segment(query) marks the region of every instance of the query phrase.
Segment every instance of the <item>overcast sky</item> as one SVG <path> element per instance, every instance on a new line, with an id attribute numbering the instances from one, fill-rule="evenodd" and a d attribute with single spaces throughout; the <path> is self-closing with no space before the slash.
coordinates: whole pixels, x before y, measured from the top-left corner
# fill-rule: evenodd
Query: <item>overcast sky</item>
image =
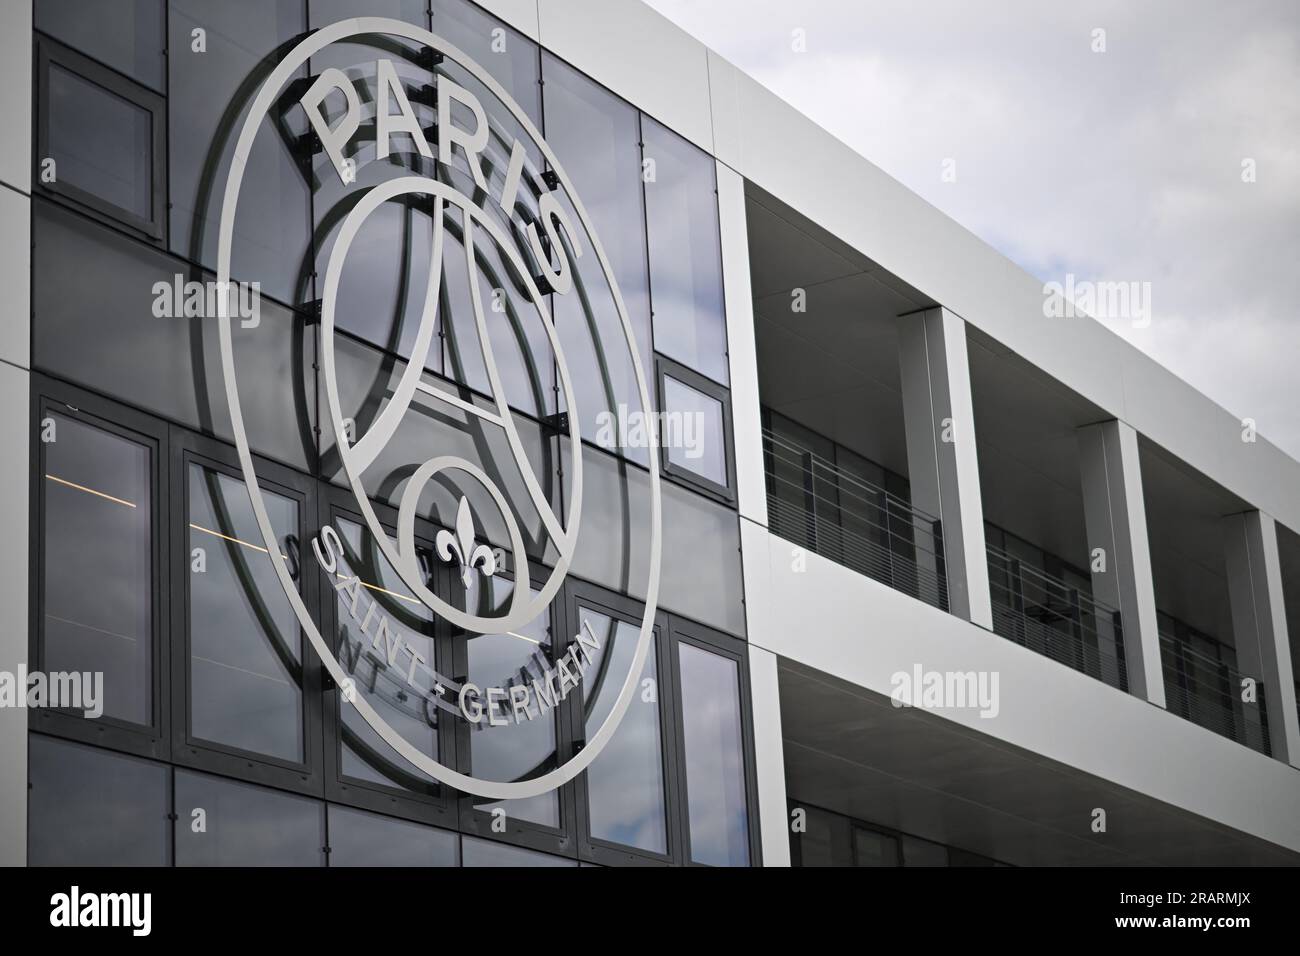
<path id="1" fill-rule="evenodd" d="M 666 15 L 1041 280 L 1150 282 L 1152 319 L 1146 329 L 1122 319 L 1106 323 L 1236 415 L 1255 419 L 1261 434 L 1300 458 L 1300 115 L 1300 0 L 1224 2 L 1220 0 L 988 0 L 647 0 Z M 955 159 L 955 182 L 943 181 L 945 159 Z M 1255 182 L 1243 182 L 1243 160 L 1253 160 Z M 1098 28 L 1104 30 L 1105 52 L 1094 52 Z M 807 50 L 797 53 L 795 30 L 801 30 Z"/>

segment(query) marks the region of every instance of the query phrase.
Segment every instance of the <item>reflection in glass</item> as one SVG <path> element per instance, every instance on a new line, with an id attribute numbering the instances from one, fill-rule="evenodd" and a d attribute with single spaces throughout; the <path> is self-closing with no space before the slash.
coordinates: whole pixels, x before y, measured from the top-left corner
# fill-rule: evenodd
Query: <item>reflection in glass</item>
<path id="1" fill-rule="evenodd" d="M 192 463 L 188 467 L 188 547 L 183 559 L 189 568 L 190 734 L 197 738 L 299 763 L 304 761 L 299 623 L 263 545 L 246 488 L 240 480 Z M 277 542 L 292 568 L 297 568 L 298 515 L 295 501 L 269 491 L 262 485 L 262 495 Z"/>
<path id="2" fill-rule="evenodd" d="M 490 727 L 486 718 L 470 732 L 471 773 L 478 778 L 497 781 L 513 781 L 535 777 L 554 768 L 558 709 L 551 716 L 522 721 L 517 725 L 510 719 L 503 725 Z M 509 686 L 522 667 L 537 677 L 539 667 L 550 667 L 555 659 L 549 623 L 545 614 L 515 633 L 473 635 L 468 639 L 469 680 L 481 688 Z M 554 790 L 536 797 L 478 804 L 478 809 L 489 812 L 498 807 L 504 808 L 509 819 L 527 821 L 555 828 L 560 826 L 558 794 Z M 500 577 L 484 578 L 479 576 L 468 599 L 480 609 L 475 613 L 494 616 L 502 612 L 513 592 L 513 581 Z"/>
<path id="3" fill-rule="evenodd" d="M 650 403 L 654 403 L 649 298 L 641 169 L 639 117 L 635 109 L 557 58 L 544 53 L 545 97 L 547 108 L 547 140 L 568 175 L 608 257 L 633 330 Z M 573 381 L 583 438 L 610 449 L 622 448 L 625 455 L 645 464 L 651 444 L 621 440 L 620 433 L 599 428 L 605 413 L 618 414 L 620 404 L 630 411 L 641 411 L 629 349 L 606 277 L 585 236 L 578 237 L 585 255 L 569 259 L 576 271 L 575 289 L 567 295 L 553 297 L 556 324 Z M 563 203 L 573 223 L 581 221 L 565 197 Z"/>
<path id="4" fill-rule="evenodd" d="M 28 863 L 33 866 L 166 866 L 170 861 L 170 773 L 166 766 L 36 734 L 29 737 Z"/>
<path id="5" fill-rule="evenodd" d="M 324 865 L 325 809 L 323 802 L 239 782 L 177 769 L 175 773 L 175 826 L 176 866 L 320 866 Z M 196 811 L 201 810 L 205 831 L 196 833 L 193 824 Z"/>
<path id="6" fill-rule="evenodd" d="M 720 383 L 728 382 L 717 201 L 714 159 L 673 132 L 642 115 L 645 161 L 653 161 L 654 178 L 647 177 L 645 189 L 655 350 Z"/>
<path id="7" fill-rule="evenodd" d="M 453 867 L 458 865 L 458 838 L 456 833 L 330 803 L 328 807 L 329 863 L 332 867 L 372 866 L 401 867 Z"/>
<path id="8" fill-rule="evenodd" d="M 586 772 L 591 837 L 661 854 L 667 854 L 665 794 L 655 639 L 652 644 L 639 679 L 637 692 L 614 735 Z M 580 626 L 587 627 L 601 645 L 583 682 L 585 728 L 589 737 L 606 721 L 630 669 L 640 630 L 638 626 L 579 607 Z"/>
<path id="9" fill-rule="evenodd" d="M 43 515 L 44 635 L 41 663 L 46 671 L 102 672 L 104 715 L 139 724 L 152 724 L 153 622 L 152 510 L 151 453 L 146 446 L 53 412 L 48 416 L 54 440 L 43 442 L 45 511 Z"/>
<path id="10" fill-rule="evenodd" d="M 146 222 L 152 220 L 153 118 L 149 111 L 52 62 L 48 77 L 48 129 L 50 157 L 54 159 L 58 183 L 76 187 Z"/>
<path id="11" fill-rule="evenodd" d="M 519 848 L 502 843 L 465 836 L 462 840 L 462 866 L 469 867 L 575 867 L 579 865 L 573 860 Z"/>
<path id="12" fill-rule="evenodd" d="M 727 486 L 726 445 L 722 402 L 715 398 L 665 373 L 663 385 L 665 413 L 663 420 L 663 437 L 669 462 L 718 485 Z"/>
<path id="13" fill-rule="evenodd" d="M 230 162 L 245 110 L 262 81 L 278 61 L 273 51 L 306 31 L 303 0 L 169 0 L 168 96 L 170 249 L 215 270 L 219 221 Z M 297 136 L 307 132 L 307 121 L 296 100 L 290 98 L 262 122 L 246 161 L 234 227 L 232 278 L 260 282 L 262 293 L 291 304 L 313 297 L 299 287 L 300 274 L 309 266 L 311 190 L 291 152 Z M 205 30 L 206 52 L 191 51 L 193 29 Z M 306 77 L 305 67 L 295 76 Z"/>
<path id="14" fill-rule="evenodd" d="M 896 838 L 876 831 L 855 827 L 854 833 L 855 865 L 859 867 L 895 867 L 899 865 L 899 857 L 898 842 Z"/>
<path id="15" fill-rule="evenodd" d="M 138 81 L 161 92 L 164 86 L 163 0 L 35 0 L 34 23 L 36 29 Z"/>
<path id="16" fill-rule="evenodd" d="M 418 750 L 436 760 L 438 756 L 437 710 L 426 706 L 426 697 L 414 692 L 408 681 L 411 648 L 428 667 L 416 667 L 415 684 L 425 692 L 432 689 L 431 669 L 436 666 L 433 614 L 410 593 L 393 567 L 381 553 L 370 534 L 354 521 L 339 518 L 336 523 L 345 552 L 332 583 L 337 590 L 338 660 L 356 681 L 357 689 L 391 727 Z M 339 703 L 344 726 L 342 767 L 343 775 L 399 788 L 436 792 L 436 783 L 413 767 L 384 741 L 354 707 Z M 372 644 L 377 625 L 370 622 L 371 635 L 361 631 L 372 604 L 376 605 L 375 615 L 382 614 L 404 643 L 395 666 L 389 666 L 386 651 Z M 355 575 L 362 582 L 354 615 L 349 581 Z M 421 549 L 419 558 L 426 563 L 429 555 Z"/>
<path id="17" fill-rule="evenodd" d="M 735 661 L 682 641 L 679 646 L 684 747 L 691 855 L 692 861 L 719 866 L 746 866 L 749 862 L 749 848 L 738 666 Z"/>

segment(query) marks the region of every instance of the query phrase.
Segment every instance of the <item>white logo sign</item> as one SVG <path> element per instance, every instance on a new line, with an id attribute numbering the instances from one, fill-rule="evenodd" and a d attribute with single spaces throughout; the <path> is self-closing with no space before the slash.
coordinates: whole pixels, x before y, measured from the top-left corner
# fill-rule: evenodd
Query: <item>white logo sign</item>
<path id="1" fill-rule="evenodd" d="M 331 67 L 317 73 L 298 102 L 342 187 L 360 194 L 337 229 L 322 279 L 319 348 L 327 421 L 369 537 L 412 595 L 433 613 L 469 634 L 516 632 L 548 612 L 571 566 L 578 540 L 583 496 L 583 456 L 576 397 L 546 297 L 576 294 L 573 258 L 595 256 L 609 289 L 582 291 L 612 295 L 635 376 L 642 415 L 652 411 L 632 329 L 614 274 L 580 199 L 557 159 L 525 113 L 489 74 L 445 40 L 421 28 L 396 20 L 365 17 L 338 22 L 313 33 L 285 56 L 262 86 L 243 122 L 225 188 L 219 235 L 217 283 L 229 288 L 234 228 L 246 162 L 259 128 L 304 63 L 328 46 L 378 34 L 413 42 L 433 55 L 430 62 L 456 64 L 495 98 L 501 109 L 487 110 L 479 96 L 436 67 L 425 90 L 439 120 L 431 140 L 419 123 L 387 49 L 375 61 L 374 151 L 346 153 L 363 128 L 362 99 L 348 74 Z M 424 306 L 405 369 L 369 424 L 346 417 L 335 362 L 336 310 L 344 262 L 369 216 L 390 200 L 427 209 L 434 223 Z M 232 426 L 255 517 L 279 580 L 311 644 L 342 696 L 394 750 L 418 770 L 458 790 L 494 800 L 531 797 L 552 789 L 575 777 L 602 751 L 631 703 L 651 644 L 660 565 L 660 479 L 657 457 L 650 455 L 650 518 L 645 610 L 633 659 L 613 709 L 575 756 L 541 776 L 521 781 L 483 780 L 442 765 L 392 728 L 357 688 L 312 619 L 273 532 L 245 432 L 232 336 L 240 334 L 225 309 L 218 316 L 222 362 Z M 525 285 L 529 303 L 552 351 L 567 418 L 566 504 L 563 520 L 555 513 L 530 463 L 508 403 L 488 329 L 494 299 L 481 290 L 478 249 L 490 248 Z M 474 724 L 499 726 L 545 715 L 577 685 L 601 643 L 589 626 L 579 628 L 566 653 L 533 678 L 486 689 L 442 677 L 362 595 L 359 579 L 345 576 L 337 589 L 377 652 L 427 703 Z M 390 536 L 366 493 L 367 469 L 386 451 L 416 397 L 423 402 L 445 403 L 500 433 L 523 480 L 525 502 L 510 501 L 483 466 L 442 448 L 421 449 L 400 490 L 395 536 Z M 437 341 L 435 325 L 443 278 L 444 218 L 457 216 L 468 277 L 468 298 L 492 396 L 491 407 L 466 401 L 424 375 L 426 358 Z M 499 616 L 474 613 L 435 593 L 415 548 L 416 518 L 442 524 L 434 549 L 467 586 L 500 573 L 500 553 L 475 537 L 482 523 L 462 490 L 452 514 L 421 513 L 421 500 L 434 483 L 476 489 L 475 500 L 492 502 L 506 532 L 514 579 L 507 606 Z M 421 158 L 460 164 L 474 182 L 468 193 L 429 175 L 402 175 L 367 188 L 361 185 L 360 156 L 387 158 L 395 135 L 409 136 Z M 555 560 L 540 584 L 533 581 L 516 510 L 523 505 L 540 518 Z M 334 580 L 344 553 L 339 533 L 327 524 L 311 543 L 319 566 Z M 524 196 L 536 196 L 536 214 L 525 212 Z M 322 105 L 343 103 L 331 121 Z M 488 117 L 509 116 L 510 123 L 493 125 Z"/>

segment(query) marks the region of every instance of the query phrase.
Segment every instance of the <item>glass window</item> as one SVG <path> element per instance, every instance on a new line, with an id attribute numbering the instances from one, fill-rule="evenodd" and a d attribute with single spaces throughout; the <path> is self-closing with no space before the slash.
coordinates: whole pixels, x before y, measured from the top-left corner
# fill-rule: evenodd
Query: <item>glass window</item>
<path id="1" fill-rule="evenodd" d="M 538 73 L 538 46 L 528 38 L 502 23 L 467 0 L 430 0 L 428 5 L 432 11 L 432 29 L 435 34 L 448 40 L 486 70 L 504 87 L 536 127 L 541 128 L 541 90 Z M 493 98 L 479 83 L 457 67 L 452 67 L 451 78 L 473 90 L 487 110 Z M 495 126 L 501 119 L 489 113 Z"/>
<path id="2" fill-rule="evenodd" d="M 723 300 L 717 199 L 714 159 L 679 136 L 643 114 L 642 123 L 646 169 L 645 190 L 655 350 L 720 383 L 728 383 L 725 318 Z"/>
<path id="3" fill-rule="evenodd" d="M 850 826 L 847 818 L 814 807 L 802 807 L 795 803 L 792 808 L 804 810 L 806 830 L 801 834 L 796 835 L 799 865 L 805 867 L 832 867 L 852 865 L 852 847 L 849 834 Z"/>
<path id="4" fill-rule="evenodd" d="M 153 150 L 155 116 L 149 109 L 57 63 L 51 62 L 45 78 L 45 157 L 54 160 L 53 190 L 66 192 L 65 186 L 98 200 L 100 205 L 125 214 L 124 219 L 132 224 L 151 227 L 159 211 L 154 209 Z"/>
<path id="5" fill-rule="evenodd" d="M 103 673 L 103 715 L 138 724 L 153 724 L 153 597 L 154 593 L 152 451 L 145 445 L 52 411 L 42 423 L 43 481 L 43 637 L 41 665 L 45 670 Z"/>
<path id="6" fill-rule="evenodd" d="M 720 866 L 747 866 L 749 862 L 749 833 L 740 702 L 740 675 L 736 661 L 685 642 L 679 642 L 681 708 L 691 854 L 691 861 Z"/>
<path id="7" fill-rule="evenodd" d="M 462 865 L 466 867 L 577 867 L 576 861 L 552 855 L 519 848 L 502 843 L 465 836 L 462 840 Z"/>
<path id="8" fill-rule="evenodd" d="M 229 0 L 216 4 L 203 0 L 169 0 L 170 49 L 168 87 L 171 250 L 215 269 L 219 222 L 230 161 L 246 109 L 278 59 L 274 55 L 279 46 L 306 32 L 302 0 Z M 262 293 L 292 305 L 310 299 L 311 189 L 293 155 L 296 138 L 308 130 L 306 117 L 294 98 L 288 108 L 265 119 L 253 141 L 242 182 L 232 247 L 232 278 L 260 282 Z M 192 31 L 205 30 L 205 51 L 193 50 Z M 305 67 L 295 76 L 306 77 Z"/>
<path id="9" fill-rule="evenodd" d="M 904 835 L 901 839 L 903 865 L 909 867 L 948 867 L 948 852 L 945 846 L 915 837 Z"/>
<path id="10" fill-rule="evenodd" d="M 189 572 L 190 735 L 196 738 L 297 763 L 304 762 L 301 643 L 297 618 L 283 591 L 258 530 L 247 491 L 241 480 L 191 462 L 187 469 L 188 497 L 188 548 L 184 556 Z M 260 486 L 277 542 L 286 556 L 295 548 L 298 535 L 297 503 Z"/>
<path id="11" fill-rule="evenodd" d="M 170 862 L 170 780 L 167 766 L 35 734 L 30 739 L 28 830 L 28 862 L 34 866 L 167 866 Z"/>
<path id="12" fill-rule="evenodd" d="M 657 640 L 653 640 L 641 674 L 638 691 L 611 740 L 586 772 L 591 838 L 667 855 L 666 804 L 657 665 Z M 640 626 L 579 606 L 580 626 L 599 642 L 599 650 L 592 653 L 592 665 L 582 683 L 585 727 L 588 735 L 595 733 L 607 719 L 629 670 L 639 635 Z"/>
<path id="13" fill-rule="evenodd" d="M 663 413 L 660 439 L 664 446 L 668 465 L 684 470 L 724 489 L 728 487 L 727 456 L 727 439 L 724 421 L 724 403 L 720 400 L 666 373 L 663 378 Z"/>
<path id="14" fill-rule="evenodd" d="M 480 779 L 511 781 L 535 777 L 555 767 L 558 709 L 553 720 L 541 718 L 497 726 L 483 723 L 469 734 L 472 774 Z M 508 686 L 523 668 L 536 678 L 556 660 L 548 618 L 545 613 L 517 632 L 471 636 L 468 641 L 469 680 L 481 688 Z M 502 807 L 510 820 L 525 821 L 553 828 L 560 828 L 559 794 L 554 790 L 533 798 L 476 804 L 480 810 L 488 812 Z M 500 576 L 476 579 L 477 596 L 471 592 L 467 606 L 477 606 L 479 615 L 499 614 L 513 592 L 513 582 Z"/>
<path id="15" fill-rule="evenodd" d="M 458 865 L 459 839 L 455 833 L 385 816 L 332 804 L 328 806 L 329 840 L 329 866 L 334 867 L 371 866 L 404 867 L 449 867 Z"/>
<path id="16" fill-rule="evenodd" d="M 324 865 L 325 827 L 325 806 L 323 802 L 235 781 L 177 769 L 175 773 L 175 802 L 177 818 L 175 826 L 176 862 L 177 866 L 289 866 L 312 867 Z"/>
<path id="17" fill-rule="evenodd" d="M 655 403 L 652 359 L 638 111 L 557 58 L 543 54 L 548 141 L 567 173 L 608 258 L 632 326 L 650 403 Z M 618 424 L 621 405 L 629 412 L 640 412 L 630 349 L 603 270 L 594 254 L 569 259 L 575 270 L 575 288 L 566 295 L 553 297 L 555 320 L 574 387 L 583 438 L 646 463 L 652 436 L 637 442 L 629 429 L 602 427 L 604 423 Z M 581 221 L 565 196 L 562 202 L 575 225 Z M 579 236 L 586 254 L 591 243 Z"/>
<path id="18" fill-rule="evenodd" d="M 899 856 L 898 841 L 895 837 L 872 830 L 855 827 L 853 838 L 855 865 L 859 867 L 895 867 L 899 865 Z"/>
<path id="19" fill-rule="evenodd" d="M 164 88 L 163 0 L 36 0 L 34 11 L 35 28 L 118 71 L 161 92 Z"/>
<path id="20" fill-rule="evenodd" d="M 409 650 L 402 650 L 396 669 L 390 667 L 385 656 L 372 650 L 371 639 L 360 631 L 372 604 L 398 629 L 406 648 L 414 650 L 428 667 L 415 669 L 416 684 L 426 691 L 433 687 L 432 670 L 436 665 L 433 615 L 424 604 L 410 594 L 369 533 L 354 521 L 339 518 L 336 522 L 345 554 L 336 573 L 337 611 L 338 660 L 353 677 L 359 690 L 385 721 L 408 742 L 435 760 L 439 757 L 437 711 L 425 706 L 425 697 L 413 694 L 407 679 L 411 658 Z M 339 704 L 343 722 L 342 771 L 345 776 L 385 785 L 436 793 L 438 784 L 412 767 L 380 737 L 354 707 Z M 354 574 L 363 582 L 354 613 L 350 590 L 345 586 Z M 419 556 L 428 568 L 429 554 L 421 549 Z M 362 554 L 363 542 L 370 552 Z"/>

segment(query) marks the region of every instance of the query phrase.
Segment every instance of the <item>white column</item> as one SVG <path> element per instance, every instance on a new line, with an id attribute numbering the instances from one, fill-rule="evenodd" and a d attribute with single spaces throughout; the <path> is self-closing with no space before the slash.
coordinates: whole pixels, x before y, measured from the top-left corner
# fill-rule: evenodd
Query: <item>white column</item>
<path id="1" fill-rule="evenodd" d="M 747 230 L 747 221 L 743 177 L 719 161 L 717 167 L 718 198 L 725 306 L 732 423 L 739 513 L 765 527 L 768 522 L 762 440 L 757 355 Z"/>
<path id="2" fill-rule="evenodd" d="M 1300 769 L 1300 728 L 1297 724 L 1297 707 L 1283 591 L 1276 525 L 1273 518 L 1257 511 L 1223 517 L 1225 556 L 1232 616 L 1234 641 L 1240 672 L 1262 682 L 1272 753 L 1276 758 Z"/>
<path id="3" fill-rule="evenodd" d="M 992 617 L 968 359 L 965 321 L 944 308 L 903 316 L 900 337 L 900 364 L 912 505 L 941 519 L 950 612 L 991 631 Z"/>
<path id="4" fill-rule="evenodd" d="M 28 662 L 28 605 L 29 479 L 30 313 L 31 174 L 32 30 L 30 2 L 0 4 L 0 125 L 6 132 L 5 148 L 0 151 L 0 434 L 0 528 L 6 551 L 0 581 L 0 670 L 13 674 Z M 28 751 L 26 709 L 0 707 L 0 866 L 20 866 L 26 864 Z"/>
<path id="5" fill-rule="evenodd" d="M 1126 667 L 1130 693 L 1161 707 L 1166 707 L 1165 690 L 1157 629 L 1156 608 L 1136 431 L 1126 423 L 1114 420 L 1084 426 L 1077 431 L 1081 465 L 1081 480 L 1089 551 L 1101 550 L 1100 560 L 1091 560 L 1093 593 L 1098 600 L 1120 611 Z"/>
<path id="6" fill-rule="evenodd" d="M 750 644 L 749 661 L 760 832 L 764 866 L 790 866 L 790 842 L 777 664 L 777 656 L 771 652 Z"/>

